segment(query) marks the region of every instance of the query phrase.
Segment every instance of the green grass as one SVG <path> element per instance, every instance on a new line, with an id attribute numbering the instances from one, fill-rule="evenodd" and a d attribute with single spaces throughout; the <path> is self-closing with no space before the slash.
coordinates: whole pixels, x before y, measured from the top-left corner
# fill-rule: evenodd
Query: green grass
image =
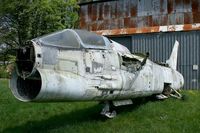
<path id="1" fill-rule="evenodd" d="M 15 99 L 12 95 L 8 86 L 8 80 L 0 80 L 0 132 L 21 132 L 51 132 L 84 133 L 152 133 L 195 133 L 200 131 L 200 91 L 184 91 L 183 93 L 187 95 L 187 100 L 178 100 L 171 98 L 164 101 L 136 100 L 134 105 L 129 106 L 125 106 L 121 108 L 117 108 L 118 114 L 116 118 L 112 119 L 106 119 L 99 115 L 102 106 L 95 102 L 53 103 L 23 103 Z"/>

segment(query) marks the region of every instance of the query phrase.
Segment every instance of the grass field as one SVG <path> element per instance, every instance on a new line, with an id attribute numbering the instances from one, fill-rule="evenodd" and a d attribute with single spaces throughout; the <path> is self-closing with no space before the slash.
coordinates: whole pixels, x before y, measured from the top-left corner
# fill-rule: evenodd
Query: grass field
<path id="1" fill-rule="evenodd" d="M 35 132 L 50 132 L 83 133 L 151 133 L 195 133 L 200 132 L 200 91 L 184 91 L 183 93 L 188 96 L 186 100 L 177 100 L 172 98 L 164 101 L 138 100 L 135 101 L 134 105 L 129 106 L 125 106 L 121 108 L 117 108 L 118 114 L 116 118 L 112 119 L 107 119 L 99 115 L 102 106 L 96 102 L 58 103 L 24 103 L 17 101 L 11 93 L 8 87 L 8 80 L 0 80 L 0 132 L 17 132 L 21 133 L 26 132 L 26 133 Z"/>

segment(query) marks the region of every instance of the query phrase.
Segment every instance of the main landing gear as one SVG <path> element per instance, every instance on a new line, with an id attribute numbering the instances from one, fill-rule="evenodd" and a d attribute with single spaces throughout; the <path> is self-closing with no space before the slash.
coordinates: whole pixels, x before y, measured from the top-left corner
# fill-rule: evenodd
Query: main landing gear
<path id="1" fill-rule="evenodd" d="M 111 102 L 107 101 L 105 103 L 104 101 L 104 106 L 100 114 L 108 118 L 114 118 L 117 114 L 115 110 L 113 110 L 113 106 Z"/>

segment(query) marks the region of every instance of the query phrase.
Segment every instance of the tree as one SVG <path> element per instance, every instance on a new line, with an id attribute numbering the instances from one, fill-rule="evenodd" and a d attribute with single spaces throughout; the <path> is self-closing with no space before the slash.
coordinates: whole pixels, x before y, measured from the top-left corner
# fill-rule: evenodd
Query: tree
<path id="1" fill-rule="evenodd" d="M 15 0 L 0 0 L 0 44 L 6 46 L 6 53 L 10 53 L 10 49 L 17 48 L 26 45 L 26 41 L 41 35 L 48 33 L 66 28 L 76 28 L 78 25 L 78 11 L 79 7 L 77 4 L 77 0 L 19 0 L 21 1 Z M 5 50 L 4 48 L 4 52 L 5 54 Z M 0 47 L 1 50 L 1 46 Z"/>

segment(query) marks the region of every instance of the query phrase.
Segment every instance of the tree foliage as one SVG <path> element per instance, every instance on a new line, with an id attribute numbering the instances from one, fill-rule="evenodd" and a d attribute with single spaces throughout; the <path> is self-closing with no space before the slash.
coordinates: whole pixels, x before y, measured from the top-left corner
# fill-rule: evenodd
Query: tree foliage
<path id="1" fill-rule="evenodd" d="M 76 28 L 78 25 L 78 10 L 79 6 L 77 4 L 77 0 L 19 0 L 21 1 L 15 0 L 0 0 L 0 49 L 2 49 L 2 45 L 7 47 L 0 51 L 2 56 L 3 51 L 5 53 L 10 53 L 9 49 L 17 48 L 26 45 L 25 43 L 26 41 L 41 35 L 58 30 L 60 30 L 66 28 Z"/>

